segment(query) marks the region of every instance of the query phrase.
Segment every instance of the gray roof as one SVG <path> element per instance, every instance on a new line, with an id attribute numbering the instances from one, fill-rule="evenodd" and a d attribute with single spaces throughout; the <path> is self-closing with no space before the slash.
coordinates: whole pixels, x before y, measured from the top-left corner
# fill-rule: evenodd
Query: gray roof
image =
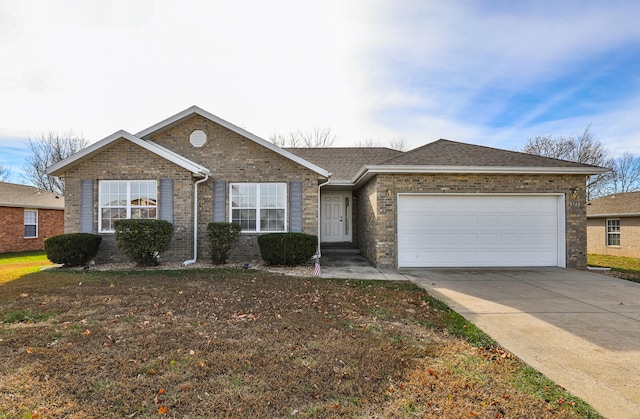
<path id="1" fill-rule="evenodd" d="M 382 147 L 376 147 L 372 148 L 364 147 L 341 147 L 337 148 L 286 148 L 286 150 L 329 171 L 333 180 L 352 180 L 359 170 L 366 165 L 375 165 L 380 164 L 384 161 L 403 154 L 403 152 Z"/>
<path id="2" fill-rule="evenodd" d="M 640 216 L 640 192 L 628 192 L 626 193 L 619 193 L 613 194 L 593 200 L 587 203 L 587 217 L 618 216 Z"/>
<path id="3" fill-rule="evenodd" d="M 36 209 L 64 209 L 64 197 L 55 194 L 50 192 L 39 189 L 33 186 L 9 183 L 4 182 L 0 182 L 0 206 L 5 207 L 33 208 Z"/>
<path id="4" fill-rule="evenodd" d="M 461 166 L 480 167 L 484 166 L 499 167 L 514 167 L 581 168 L 596 167 L 583 164 L 512 151 L 511 151 L 441 139 L 417 148 L 385 161 L 383 165 L 413 165 L 436 166 Z"/>
<path id="5" fill-rule="evenodd" d="M 478 172 L 514 172 L 523 173 L 531 169 L 531 173 L 577 173 L 592 174 L 606 172 L 604 168 L 513 151 L 510 151 L 441 139 L 406 152 L 380 147 L 371 148 L 361 147 L 337 148 L 287 148 L 286 150 L 331 172 L 333 180 L 351 181 L 358 177 L 356 182 L 366 179 L 375 173 L 390 172 L 405 173 L 415 171 Z"/>

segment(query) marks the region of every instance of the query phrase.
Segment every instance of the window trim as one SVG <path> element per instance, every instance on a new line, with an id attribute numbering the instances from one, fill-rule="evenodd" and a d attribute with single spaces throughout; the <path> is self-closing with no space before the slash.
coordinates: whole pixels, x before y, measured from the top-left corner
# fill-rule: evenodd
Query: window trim
<path id="1" fill-rule="evenodd" d="M 245 207 L 233 207 L 233 186 L 237 185 L 250 186 L 254 186 L 256 189 L 256 205 L 255 209 L 256 213 L 256 230 L 241 230 L 241 234 L 250 234 L 275 233 L 288 232 L 288 203 L 289 195 L 288 184 L 285 182 L 229 182 L 228 189 L 228 205 L 229 209 L 228 218 L 228 222 L 233 222 L 233 209 L 248 209 Z M 260 185 L 281 185 L 284 189 L 284 206 L 272 208 L 260 206 Z M 284 223 L 283 230 L 262 230 L 260 223 L 260 211 L 263 209 L 280 209 L 284 210 Z"/>
<path id="2" fill-rule="evenodd" d="M 37 209 L 24 209 L 23 214 L 23 235 L 25 239 L 31 239 L 38 238 L 39 232 L 39 214 Z M 31 223 L 27 224 L 26 215 L 28 212 L 31 213 L 35 213 L 35 223 Z M 29 226 L 35 226 L 35 235 L 33 236 L 27 236 L 26 233 L 26 227 Z"/>
<path id="3" fill-rule="evenodd" d="M 159 219 L 159 204 L 158 202 L 160 194 L 159 189 L 159 182 L 155 179 L 134 179 L 130 180 L 118 179 L 106 179 L 98 181 L 98 195 L 97 199 L 98 213 L 98 233 L 105 234 L 115 233 L 115 230 L 103 230 L 102 225 L 102 212 L 103 208 L 123 208 L 123 206 L 102 206 L 101 201 L 103 186 L 109 183 L 124 182 L 127 186 L 127 193 L 126 208 L 126 219 L 131 219 L 131 184 L 138 182 L 152 182 L 155 184 L 156 192 L 156 197 L 155 206 L 146 206 L 134 207 L 137 208 L 142 208 L 151 209 L 156 208 L 155 218 L 148 218 L 151 219 Z"/>
<path id="4" fill-rule="evenodd" d="M 621 223 L 619 218 L 613 218 L 609 219 L 606 219 L 605 226 L 605 231 L 606 247 L 620 247 L 621 243 Z M 618 240 L 617 239 L 618 244 L 610 244 L 610 236 L 617 236 Z M 617 226 L 611 226 L 611 228 L 617 227 L 617 231 L 611 231 L 609 223 L 612 222 L 617 222 Z"/>

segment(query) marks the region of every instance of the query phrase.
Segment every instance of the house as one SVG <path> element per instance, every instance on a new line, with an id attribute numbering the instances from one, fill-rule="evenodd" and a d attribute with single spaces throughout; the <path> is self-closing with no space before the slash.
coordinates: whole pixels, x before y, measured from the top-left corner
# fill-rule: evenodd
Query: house
<path id="1" fill-rule="evenodd" d="M 0 253 L 40 250 L 44 249 L 44 240 L 49 237 L 64 233 L 64 198 L 53 193 L 30 186 L 10 183 L 0 182 L 0 226 Z"/>
<path id="2" fill-rule="evenodd" d="M 262 233 L 284 231 L 317 234 L 322 245 L 335 242 L 353 243 L 375 267 L 550 266 L 585 268 L 586 260 L 585 176 L 607 169 L 514 152 L 445 140 L 440 140 L 406 152 L 380 148 L 283 149 L 198 107 L 193 106 L 134 135 L 121 130 L 47 169 L 49 174 L 66 179 L 65 232 L 91 232 L 104 235 L 98 261 L 119 260 L 113 237 L 114 221 L 127 217 L 164 219 L 174 223 L 175 233 L 171 249 L 163 255 L 165 260 L 183 260 L 189 264 L 199 257 L 208 258 L 206 225 L 213 220 L 240 223 L 244 231 L 231 259 L 242 261 L 260 259 L 256 236 Z"/>
<path id="3" fill-rule="evenodd" d="M 640 257 L 640 192 L 629 192 L 608 195 L 591 201 L 587 203 L 587 249 L 589 254 L 596 254 L 635 257 Z"/>

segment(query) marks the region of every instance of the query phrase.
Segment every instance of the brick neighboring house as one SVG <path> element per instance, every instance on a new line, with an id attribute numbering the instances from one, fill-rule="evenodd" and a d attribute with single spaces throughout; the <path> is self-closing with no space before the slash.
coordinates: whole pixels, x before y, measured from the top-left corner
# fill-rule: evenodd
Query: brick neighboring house
<path id="1" fill-rule="evenodd" d="M 134 135 L 121 130 L 49 168 L 48 173 L 66 179 L 65 232 L 92 232 L 104 235 L 98 261 L 122 260 L 113 243 L 113 221 L 126 217 L 160 218 L 174 223 L 175 234 L 171 248 L 163 257 L 167 260 L 193 261 L 197 257 L 208 257 L 206 225 L 213 220 L 241 223 L 244 231 L 232 257 L 240 262 L 260 259 L 256 236 L 267 232 L 286 231 L 317 234 L 322 245 L 347 242 L 357 246 L 375 267 L 526 266 L 554 266 L 578 268 L 586 267 L 585 175 L 604 173 L 606 169 L 520 153 L 445 140 L 440 140 L 406 152 L 380 148 L 283 149 L 195 106 L 191 107 Z"/>
<path id="2" fill-rule="evenodd" d="M 44 249 L 44 240 L 49 237 L 64 233 L 64 198 L 53 193 L 41 190 L 32 186 L 0 182 L 0 226 L 0 253 L 39 250 Z"/>
<path id="3" fill-rule="evenodd" d="M 593 200 L 587 203 L 587 247 L 588 253 L 595 254 L 635 257 L 640 257 L 640 192 L 629 192 L 613 194 Z"/>

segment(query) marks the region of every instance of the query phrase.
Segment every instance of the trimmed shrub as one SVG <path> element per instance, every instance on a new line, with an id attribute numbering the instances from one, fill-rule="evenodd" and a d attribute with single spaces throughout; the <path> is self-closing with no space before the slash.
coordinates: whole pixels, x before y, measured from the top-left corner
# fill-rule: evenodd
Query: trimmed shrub
<path id="1" fill-rule="evenodd" d="M 155 266 L 159 264 L 159 255 L 169 249 L 173 233 L 173 225 L 167 221 L 152 219 L 127 219 L 115 221 L 116 246 L 133 261 L 142 266 Z"/>
<path id="2" fill-rule="evenodd" d="M 262 258 L 268 265 L 286 265 L 290 266 L 303 264 L 309 261 L 312 256 L 316 253 L 317 247 L 317 236 L 300 233 L 271 233 L 258 236 L 258 242 Z"/>
<path id="3" fill-rule="evenodd" d="M 237 242 L 240 236 L 241 227 L 238 223 L 216 222 L 208 223 L 207 229 L 211 254 L 211 261 L 215 264 L 225 264 L 228 258 L 230 252 Z"/>
<path id="4" fill-rule="evenodd" d="M 102 236 L 88 233 L 74 233 L 55 236 L 46 239 L 44 242 L 47 257 L 51 262 L 65 265 L 66 266 L 81 266 L 85 265 L 94 258 L 98 251 L 102 240 Z"/>

